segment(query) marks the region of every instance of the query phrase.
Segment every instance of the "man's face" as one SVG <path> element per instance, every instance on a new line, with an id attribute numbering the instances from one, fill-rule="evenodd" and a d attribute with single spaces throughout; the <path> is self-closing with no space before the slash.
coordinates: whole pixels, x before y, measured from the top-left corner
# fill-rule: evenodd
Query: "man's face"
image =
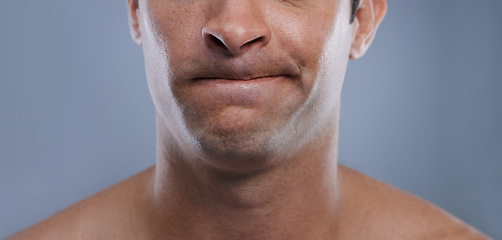
<path id="1" fill-rule="evenodd" d="M 289 1 L 257 0 L 140 0 L 137 13 L 141 35 L 139 39 L 143 47 L 148 83 L 160 120 L 166 130 L 163 134 L 169 134 L 179 148 L 199 153 L 211 160 L 208 164 L 227 170 L 238 170 L 247 163 L 254 164 L 253 160 L 285 156 L 296 151 L 310 141 L 325 127 L 335 120 L 341 89 L 353 36 L 352 27 L 349 23 L 350 13 L 350 0 L 295 0 Z"/>

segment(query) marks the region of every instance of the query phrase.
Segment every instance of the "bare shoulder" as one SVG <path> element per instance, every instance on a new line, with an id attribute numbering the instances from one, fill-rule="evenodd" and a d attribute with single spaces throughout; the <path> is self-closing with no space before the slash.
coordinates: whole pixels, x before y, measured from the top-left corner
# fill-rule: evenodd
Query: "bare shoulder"
<path id="1" fill-rule="evenodd" d="M 145 189 L 138 186 L 143 186 L 154 168 L 150 168 L 130 178 L 120 182 L 90 197 L 83 200 L 40 222 L 6 239 L 6 240 L 43 239 L 49 239 L 53 240 L 64 239 L 126 239 L 124 238 L 117 238 L 122 231 L 116 230 L 127 228 L 131 230 L 142 227 L 137 220 L 140 216 L 137 206 L 142 199 L 137 197 L 146 194 Z M 128 236 L 134 238 L 136 236 Z"/>
<path id="2" fill-rule="evenodd" d="M 450 214 L 436 206 L 426 201 L 367 176 L 358 172 L 342 166 L 339 167 L 341 193 L 341 202 L 344 206 L 343 214 L 351 216 L 347 228 L 354 229 L 353 236 L 356 235 L 361 239 L 453 239 L 464 240 L 489 239 L 477 230 Z"/>

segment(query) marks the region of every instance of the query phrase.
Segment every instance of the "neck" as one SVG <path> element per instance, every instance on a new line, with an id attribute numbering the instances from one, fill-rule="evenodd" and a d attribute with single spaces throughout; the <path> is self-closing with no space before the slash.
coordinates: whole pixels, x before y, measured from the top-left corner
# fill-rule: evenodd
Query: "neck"
<path id="1" fill-rule="evenodd" d="M 171 236 L 175 239 L 317 239 L 326 239 L 333 236 L 337 220 L 337 158 L 337 134 L 331 132 L 324 134 L 305 146 L 299 153 L 282 165 L 252 174 L 229 174 L 197 164 L 193 159 L 183 159 L 170 151 L 166 151 L 167 139 L 158 138 L 158 154 L 154 180 L 152 213 L 159 224 L 154 231 L 162 235 Z M 333 131 L 337 130 L 338 121 L 336 121 Z"/>

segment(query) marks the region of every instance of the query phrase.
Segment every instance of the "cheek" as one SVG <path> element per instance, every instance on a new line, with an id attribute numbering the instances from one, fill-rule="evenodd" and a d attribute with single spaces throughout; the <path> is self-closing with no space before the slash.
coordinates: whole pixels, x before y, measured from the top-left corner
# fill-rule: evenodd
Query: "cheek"
<path id="1" fill-rule="evenodd" d="M 289 54 L 297 63 L 300 67 L 302 74 L 304 88 L 307 93 L 311 90 L 315 82 L 316 77 L 320 69 L 320 61 L 324 53 L 326 43 L 335 25 L 335 18 L 336 12 L 332 11 L 311 10 L 309 11 L 301 11 L 292 17 L 290 12 L 284 14 L 290 14 L 286 17 L 286 21 L 274 22 L 273 25 L 277 34 L 275 36 L 278 40 L 281 49 L 285 49 Z M 325 9 L 335 9 L 335 7 L 330 5 Z"/>
<path id="2" fill-rule="evenodd" d="M 325 41 L 319 62 L 319 67 L 318 71 L 319 78 L 324 78 L 329 85 L 329 89 L 333 91 L 339 96 L 340 93 L 349 58 L 352 35 L 352 26 L 346 23 L 344 18 L 339 17 L 332 28 Z"/>
<path id="3" fill-rule="evenodd" d="M 189 61 L 189 57 L 202 54 L 200 46 L 204 43 L 202 37 L 202 29 L 206 13 L 205 7 L 200 4 L 196 4 L 189 1 L 181 3 L 174 1 L 154 1 L 148 4 L 149 8 L 145 10 L 149 18 L 144 21 L 145 28 L 147 35 L 147 41 L 154 45 L 149 54 L 156 61 L 163 61 L 167 58 L 166 67 L 170 75 L 169 79 L 173 78 L 174 70 L 178 69 Z"/>
<path id="4" fill-rule="evenodd" d="M 298 59 L 302 66 L 303 83 L 308 91 L 308 99 L 300 112 L 300 118 L 309 122 L 314 121 L 319 122 L 329 121 L 329 117 L 337 110 L 337 106 L 340 100 L 340 96 L 349 56 L 351 41 L 351 25 L 349 25 L 346 16 L 339 14 L 333 14 L 325 13 L 319 18 L 308 18 L 297 23 L 295 31 L 305 33 L 301 36 L 295 36 L 289 39 L 283 41 L 288 44 L 294 57 Z"/>
<path id="5" fill-rule="evenodd" d="M 143 41 L 143 51 L 149 88 L 153 99 L 159 110 L 167 108 L 177 102 L 172 93 L 173 79 L 176 79 L 177 74 L 176 69 L 182 69 L 182 66 L 191 66 L 188 62 L 190 56 L 198 55 L 199 48 L 193 46 L 200 46 L 202 40 L 201 36 L 204 14 L 193 14 L 193 12 L 204 13 L 203 7 L 192 4 L 188 2 L 185 4 L 179 4 L 174 1 L 152 0 L 146 2 L 145 7 L 141 9 L 142 20 L 140 23 Z"/>

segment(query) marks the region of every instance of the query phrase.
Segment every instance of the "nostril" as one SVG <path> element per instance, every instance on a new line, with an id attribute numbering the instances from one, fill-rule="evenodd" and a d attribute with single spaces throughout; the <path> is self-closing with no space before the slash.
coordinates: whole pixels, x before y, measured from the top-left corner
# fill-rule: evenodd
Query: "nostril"
<path id="1" fill-rule="evenodd" d="M 257 42 L 259 42 L 265 38 L 261 37 L 257 37 L 259 38 L 252 39 L 247 42 L 246 42 L 239 48 L 242 49 L 246 47 L 246 46 L 250 46 Z"/>
<path id="2" fill-rule="evenodd" d="M 203 40 L 210 49 L 217 51 L 222 51 L 231 55 L 238 55 L 256 48 L 257 49 L 265 46 L 270 41 L 271 35 L 270 29 L 264 24 L 254 22 L 250 24 L 247 18 L 241 21 L 237 21 L 229 23 L 223 23 L 223 19 L 215 19 L 217 20 L 212 19 L 202 28 L 202 36 Z M 245 20 L 247 22 L 241 22 Z"/>
<path id="3" fill-rule="evenodd" d="M 211 34 L 209 34 L 208 38 L 208 41 L 212 42 L 210 43 L 219 47 L 226 48 L 226 46 L 220 39 L 215 36 Z"/>

